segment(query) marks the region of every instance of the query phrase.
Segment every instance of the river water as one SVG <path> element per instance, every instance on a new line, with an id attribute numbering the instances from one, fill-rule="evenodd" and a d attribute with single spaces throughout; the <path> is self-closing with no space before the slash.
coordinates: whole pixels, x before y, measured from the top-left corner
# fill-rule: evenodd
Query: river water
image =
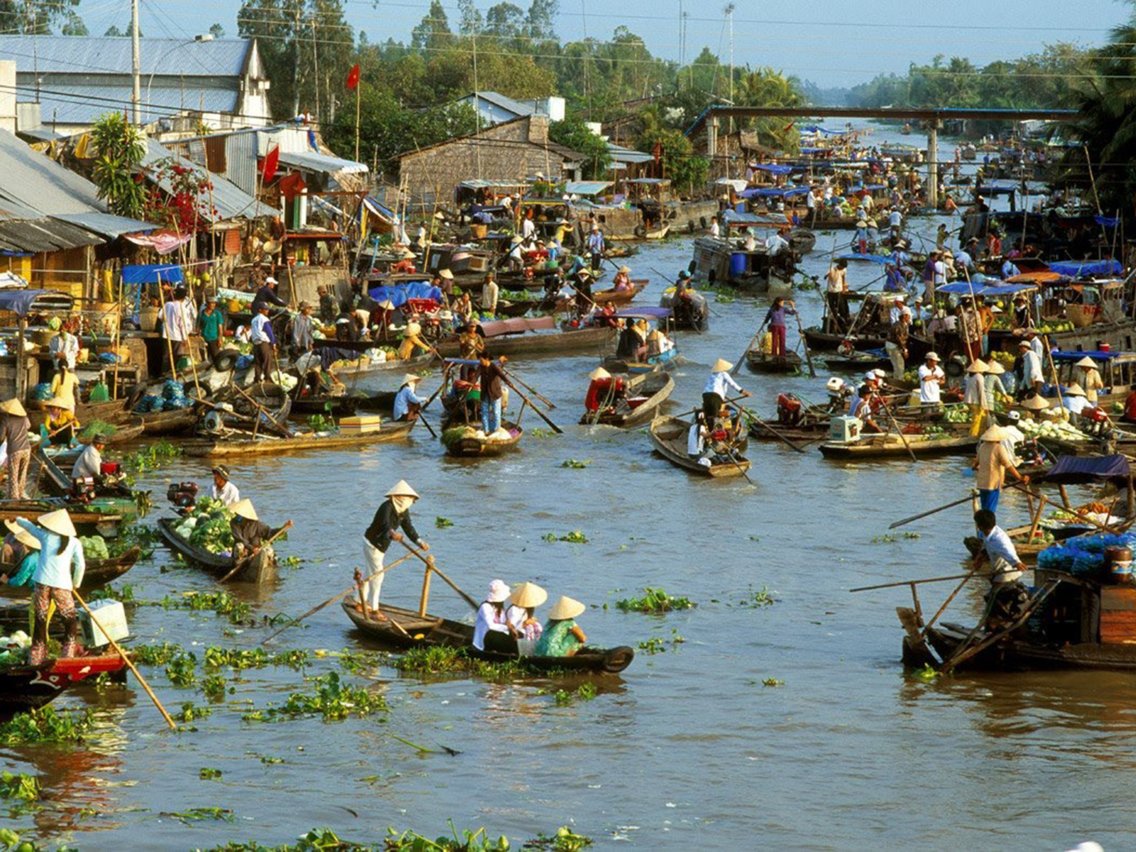
<path id="1" fill-rule="evenodd" d="M 1136 767 L 1136 684 L 1117 674 L 965 675 L 930 683 L 905 677 L 899 663 L 901 631 L 893 610 L 911 602 L 906 588 L 850 595 L 856 585 L 956 573 L 969 523 L 965 505 L 903 528 L 915 537 L 882 540 L 891 521 L 963 496 L 972 483 L 962 458 L 840 465 L 775 444 L 751 444 L 753 482 L 695 480 L 652 454 L 646 433 L 576 426 L 593 355 L 515 362 L 516 373 L 554 401 L 562 436 L 537 437 L 535 417 L 518 453 L 477 463 L 455 463 L 419 428 L 411 443 L 235 463 L 233 477 L 265 519 L 297 521 L 280 554 L 304 559 L 266 593 L 239 589 L 260 615 L 299 614 L 347 586 L 360 557 L 361 534 L 387 487 L 404 477 L 423 495 L 413 512 L 442 569 L 479 600 L 491 579 L 530 580 L 590 605 L 579 621 L 596 644 L 635 644 L 658 637 L 665 651 L 639 654 L 620 678 L 590 678 L 599 694 L 561 704 L 549 693 L 562 685 L 534 681 L 501 685 L 467 678 L 425 683 L 384 666 L 364 679 L 390 703 L 389 715 L 331 723 L 313 719 L 251 724 L 240 717 L 300 689 L 302 674 L 282 667 L 224 674 L 232 691 L 196 729 L 170 734 L 140 688 L 74 691 L 55 706 L 93 709 L 100 725 L 89 744 L 0 749 L 3 769 L 37 774 L 43 787 L 42 809 L 5 822 L 47 840 L 94 848 L 191 848 L 249 839 L 276 845 L 324 824 L 353 840 L 378 842 L 389 825 L 436 834 L 479 826 L 517 841 L 568 823 L 604 848 L 735 849 L 761 847 L 1066 848 L 1090 837 L 1110 847 L 1126 846 L 1136 825 L 1126 790 Z M 697 404 L 709 365 L 719 356 L 736 359 L 764 313 L 765 301 L 718 300 L 710 332 L 681 335 L 674 410 Z M 131 610 L 135 641 L 252 648 L 269 628 L 234 628 L 217 615 L 144 606 Z M 204 573 L 175 565 L 162 547 L 126 577 L 143 600 L 216 587 Z M 273 647 L 332 650 L 370 648 L 333 604 L 278 639 Z M 655 269 L 671 275 L 690 260 L 688 239 L 642 248 L 633 271 L 653 278 L 643 303 L 656 303 L 661 286 Z M 662 616 L 622 613 L 613 604 L 649 586 L 691 598 L 698 607 Z M 767 416 L 780 389 L 820 399 L 825 379 L 757 377 L 738 376 Z M 384 600 L 415 606 L 422 573 L 409 562 L 386 578 Z M 198 688 L 172 686 L 161 667 L 143 669 L 167 707 L 207 703 Z M 180 462 L 145 480 L 160 499 L 169 480 L 209 480 L 205 466 Z M 460 618 L 470 612 L 461 600 L 435 581 L 430 610 Z M 171 816 L 215 805 L 231 810 L 231 821 Z M 824 235 L 805 271 L 823 275 L 832 236 Z M 953 605 L 950 619 L 973 619 L 981 589 Z M 820 317 L 820 294 L 797 295 L 806 325 Z M 1023 500 L 1009 493 L 1003 520 L 1014 524 L 1026 515 Z M 307 676 L 343 669 L 330 657 L 312 662 Z M 574 530 L 585 532 L 587 544 L 544 541 Z M 396 737 L 435 749 L 444 745 L 462 753 L 418 753 Z M 936 607 L 947 589 L 928 585 L 923 604 Z M 875 274 L 852 265 L 853 287 Z M 930 235 L 939 221 L 924 218 L 915 227 Z M 205 767 L 222 770 L 217 781 L 198 777 Z M 588 463 L 583 470 L 561 466 L 568 458 Z M 763 588 L 776 603 L 754 605 Z"/>

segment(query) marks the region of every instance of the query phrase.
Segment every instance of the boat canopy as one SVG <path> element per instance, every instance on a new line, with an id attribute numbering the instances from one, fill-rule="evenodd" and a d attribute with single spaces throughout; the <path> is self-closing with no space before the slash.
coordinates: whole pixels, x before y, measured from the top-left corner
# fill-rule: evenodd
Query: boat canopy
<path id="1" fill-rule="evenodd" d="M 174 264 L 145 264 L 143 265 L 127 265 L 122 268 L 122 283 L 131 285 L 157 283 L 169 283 L 178 284 L 184 282 L 181 266 Z"/>
<path id="2" fill-rule="evenodd" d="M 969 283 L 965 281 L 954 281 L 936 288 L 936 293 L 965 296 L 973 295 L 978 296 L 1006 296 L 1029 290 L 1035 289 L 1033 285 L 1023 284 L 1010 284 L 998 282 L 994 279 L 987 279 L 997 283 Z"/>
<path id="3" fill-rule="evenodd" d="M 39 289 L 0 289 L 0 310 L 14 312 L 18 317 L 23 317 L 33 310 L 70 311 L 74 301 L 70 295 L 58 291 Z"/>
<path id="4" fill-rule="evenodd" d="M 746 199 L 759 197 L 788 198 L 806 194 L 810 191 L 808 187 L 800 187 L 792 186 L 790 187 L 755 187 L 744 190 L 737 195 L 741 198 L 746 198 Z"/>
<path id="5" fill-rule="evenodd" d="M 764 171 L 771 174 L 778 175 L 785 175 L 789 174 L 794 170 L 793 166 L 781 164 L 772 164 L 759 163 L 755 164 L 750 164 L 749 169 Z"/>
<path id="6" fill-rule="evenodd" d="M 389 300 L 396 308 L 406 304 L 408 300 L 432 300 L 439 303 L 443 303 L 443 297 L 440 289 L 431 285 L 427 279 L 402 283 L 395 285 L 380 285 L 369 289 L 369 295 L 378 302 Z"/>
<path id="7" fill-rule="evenodd" d="M 1121 453 L 1112 455 L 1092 457 L 1067 455 L 1060 456 L 1055 464 L 1045 477 L 1047 482 L 1063 484 L 1081 484 L 1108 481 L 1118 485 L 1127 486 L 1131 476 L 1131 469 L 1127 457 Z"/>
<path id="8" fill-rule="evenodd" d="M 564 193 L 587 196 L 592 196 L 600 194 L 612 186 L 612 182 L 606 181 L 570 181 L 565 184 Z"/>
<path id="9" fill-rule="evenodd" d="M 643 307 L 622 309 L 616 312 L 615 316 L 622 318 L 627 318 L 655 320 L 660 320 L 665 319 L 671 316 L 672 312 L 671 308 L 665 307 L 657 307 L 645 306 Z"/>
<path id="10" fill-rule="evenodd" d="M 1117 358 L 1126 353 L 1115 351 L 1083 351 L 1079 350 L 1073 351 L 1053 350 L 1051 354 L 1054 361 L 1064 363 L 1074 363 L 1085 357 L 1088 357 L 1096 361 L 1106 362 Z"/>
<path id="11" fill-rule="evenodd" d="M 545 330 L 555 328 L 555 319 L 551 316 L 530 318 L 512 318 L 500 320 L 481 322 L 481 328 L 487 338 L 508 334 L 519 333 L 530 331 Z"/>
<path id="12" fill-rule="evenodd" d="M 1118 275 L 1123 274 L 1123 267 L 1121 263 L 1114 259 L 1091 261 L 1053 261 L 1048 264 L 1050 271 L 1073 278 Z"/>

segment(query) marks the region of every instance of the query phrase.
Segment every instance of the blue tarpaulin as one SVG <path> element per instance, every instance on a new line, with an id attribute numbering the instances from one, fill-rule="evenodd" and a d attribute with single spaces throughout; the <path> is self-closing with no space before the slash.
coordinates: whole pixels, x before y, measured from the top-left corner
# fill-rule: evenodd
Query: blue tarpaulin
<path id="1" fill-rule="evenodd" d="M 1075 278 L 1084 277 L 1119 275 L 1123 273 L 1123 266 L 1118 260 L 1107 259 L 1109 260 L 1085 261 L 1053 261 L 1048 264 L 1050 271 Z"/>
<path id="2" fill-rule="evenodd" d="M 776 164 L 754 164 L 750 166 L 751 169 L 764 171 L 776 175 L 787 175 L 793 171 L 793 167 L 788 165 Z"/>
<path id="3" fill-rule="evenodd" d="M 772 197 L 787 198 L 807 194 L 810 190 L 806 187 L 793 187 L 760 187 L 748 188 L 738 193 L 738 197 L 747 199 L 758 197 Z"/>
<path id="4" fill-rule="evenodd" d="M 69 295 L 56 291 L 40 289 L 5 289 L 0 291 L 0 310 L 12 312 L 22 317 L 27 315 L 35 307 L 49 307 L 56 310 L 69 310 L 74 301 Z M 35 305 L 36 300 L 42 298 L 51 302 L 50 306 L 45 304 Z"/>
<path id="5" fill-rule="evenodd" d="M 671 316 L 672 312 L 670 308 L 645 306 L 640 308 L 628 308 L 617 311 L 615 315 L 621 318 L 640 318 L 660 320 Z"/>
<path id="6" fill-rule="evenodd" d="M 370 296 L 379 302 L 388 300 L 397 308 L 405 304 L 408 299 L 432 299 L 440 304 L 443 300 L 441 289 L 431 285 L 426 281 L 412 281 L 407 283 L 391 286 L 376 286 L 369 290 Z"/>
<path id="7" fill-rule="evenodd" d="M 886 256 L 870 254 L 848 253 L 837 255 L 836 259 L 842 259 L 848 261 L 864 261 L 882 265 L 896 262 L 894 256 Z"/>
<path id="8" fill-rule="evenodd" d="M 1090 457 L 1062 455 L 1045 477 L 1047 482 L 1065 484 L 1081 484 L 1109 480 L 1121 485 L 1126 485 L 1130 475 L 1130 467 L 1127 457 L 1121 453 L 1107 456 Z"/>
<path id="9" fill-rule="evenodd" d="M 1114 351 L 1071 351 L 1055 350 L 1051 353 L 1054 360 L 1060 362 L 1076 362 L 1087 356 L 1097 361 L 1108 361 L 1117 357 L 1122 353 Z"/>
<path id="10" fill-rule="evenodd" d="M 1116 217 L 1112 217 L 1101 215 L 1096 215 L 1093 220 L 1098 224 L 1110 228 L 1116 227 L 1119 223 L 1119 219 Z"/>
<path id="11" fill-rule="evenodd" d="M 177 265 L 153 264 L 146 265 L 132 265 L 124 266 L 122 270 L 122 279 L 124 284 L 145 284 L 162 282 L 178 284 L 183 282 L 183 275 L 181 267 Z"/>
<path id="12" fill-rule="evenodd" d="M 996 284 L 976 283 L 972 285 L 965 281 L 954 281 L 936 288 L 936 292 L 941 293 L 965 296 L 973 295 L 980 296 L 1003 296 L 1012 295 L 1025 290 L 1034 289 L 1033 285 L 1023 284 Z"/>

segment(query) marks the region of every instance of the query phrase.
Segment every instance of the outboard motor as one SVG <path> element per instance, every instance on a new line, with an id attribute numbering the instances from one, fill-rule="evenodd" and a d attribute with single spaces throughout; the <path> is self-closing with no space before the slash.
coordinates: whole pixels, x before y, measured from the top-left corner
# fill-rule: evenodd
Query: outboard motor
<path id="1" fill-rule="evenodd" d="M 797 425 L 801 421 L 802 404 L 801 400 L 795 395 L 791 393 L 783 393 L 778 395 L 776 403 L 778 420 L 782 425 L 791 426 Z"/>
<path id="2" fill-rule="evenodd" d="M 170 484 L 167 491 L 167 498 L 180 514 L 185 514 L 194 508 L 199 488 L 196 482 L 190 481 L 184 481 Z"/>
<path id="3" fill-rule="evenodd" d="M 93 477 L 79 477 L 71 479 L 71 486 L 69 496 L 72 501 L 85 504 L 89 504 L 96 496 L 95 489 L 95 481 Z"/>

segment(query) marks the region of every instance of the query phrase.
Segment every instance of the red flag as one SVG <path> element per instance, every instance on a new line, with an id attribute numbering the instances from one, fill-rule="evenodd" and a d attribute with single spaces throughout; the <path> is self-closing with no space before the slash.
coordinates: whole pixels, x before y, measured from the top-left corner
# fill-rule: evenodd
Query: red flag
<path id="1" fill-rule="evenodd" d="M 352 91 L 357 88 L 360 78 L 360 66 L 357 62 L 350 70 L 347 76 L 345 83 L 347 90 Z"/>
<path id="2" fill-rule="evenodd" d="M 276 146 L 267 153 L 264 159 L 262 170 L 262 179 L 264 183 L 270 182 L 274 177 L 276 173 L 279 161 L 279 154 L 280 156 L 279 146 Z"/>
<path id="3" fill-rule="evenodd" d="M 785 125 L 784 129 L 783 127 L 783 132 L 786 132 L 792 129 L 795 123 L 796 122 L 790 122 L 789 124 Z"/>

